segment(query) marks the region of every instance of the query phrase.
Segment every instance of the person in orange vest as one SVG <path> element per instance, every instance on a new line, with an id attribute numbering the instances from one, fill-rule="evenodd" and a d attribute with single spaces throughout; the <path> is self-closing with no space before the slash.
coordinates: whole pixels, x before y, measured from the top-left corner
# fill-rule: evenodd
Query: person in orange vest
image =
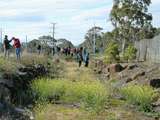
<path id="1" fill-rule="evenodd" d="M 21 44 L 19 39 L 17 38 L 13 38 L 14 44 L 14 46 L 16 53 L 17 60 L 20 60 L 21 48 Z"/>

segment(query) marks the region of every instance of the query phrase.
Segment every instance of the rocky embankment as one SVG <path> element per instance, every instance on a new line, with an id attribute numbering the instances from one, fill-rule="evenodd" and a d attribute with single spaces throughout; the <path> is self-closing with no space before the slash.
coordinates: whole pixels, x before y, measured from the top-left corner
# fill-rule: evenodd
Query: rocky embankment
<path id="1" fill-rule="evenodd" d="M 115 83 L 115 86 L 116 88 L 120 88 L 129 84 L 136 84 L 149 85 L 153 87 L 156 91 L 160 91 L 160 64 L 139 63 L 126 63 L 108 64 L 108 65 L 103 62 L 104 61 L 98 60 L 94 62 L 95 67 L 94 72 L 99 75 L 101 79 L 105 81 L 110 80 L 115 80 L 119 81 Z M 160 113 L 160 98 L 157 102 L 153 103 L 153 105 L 154 111 Z"/>
<path id="2" fill-rule="evenodd" d="M 14 74 L 12 73 L 1 73 L 0 82 L 0 119 L 7 120 L 11 120 L 15 119 L 22 120 L 27 120 L 32 119 L 32 118 L 27 111 L 22 108 L 20 108 L 20 106 L 27 105 L 31 104 L 33 102 L 31 97 L 27 95 L 28 93 L 30 83 L 36 78 L 42 76 L 46 75 L 48 72 L 48 71 L 44 66 L 39 64 L 39 65 L 28 66 L 19 68 Z M 17 105 L 18 107 L 16 107 Z"/>

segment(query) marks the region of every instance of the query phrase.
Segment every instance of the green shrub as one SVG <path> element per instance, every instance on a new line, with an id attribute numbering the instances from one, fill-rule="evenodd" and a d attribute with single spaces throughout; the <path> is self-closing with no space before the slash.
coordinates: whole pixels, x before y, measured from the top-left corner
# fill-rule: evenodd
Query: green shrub
<path id="1" fill-rule="evenodd" d="M 132 45 L 130 45 L 125 49 L 124 56 L 123 54 L 124 59 L 128 61 L 133 60 L 136 58 L 137 49 Z"/>
<path id="2" fill-rule="evenodd" d="M 49 80 L 42 79 L 38 80 L 35 80 L 32 84 L 32 88 L 34 92 L 38 95 L 40 99 L 44 99 L 46 100 L 50 98 L 57 98 L 59 99 L 54 99 L 66 103 L 80 103 L 82 108 L 84 108 L 88 110 L 92 110 L 97 112 L 101 110 L 105 105 L 108 95 L 107 91 L 103 85 L 99 82 L 93 81 L 95 82 L 83 82 L 85 81 L 77 82 L 73 82 L 65 80 Z"/>
<path id="3" fill-rule="evenodd" d="M 110 42 L 108 46 L 105 51 L 105 62 L 108 63 L 117 62 L 119 59 L 119 52 L 118 48 L 119 48 L 118 44 L 115 42 Z"/>
<path id="4" fill-rule="evenodd" d="M 137 105 L 141 108 L 140 109 L 146 112 L 148 112 L 152 110 L 151 103 L 153 102 L 154 98 L 156 95 L 153 89 L 154 88 L 149 87 L 151 86 L 135 85 L 129 85 L 121 89 L 121 92 L 122 94 L 128 102 L 132 104 Z"/>

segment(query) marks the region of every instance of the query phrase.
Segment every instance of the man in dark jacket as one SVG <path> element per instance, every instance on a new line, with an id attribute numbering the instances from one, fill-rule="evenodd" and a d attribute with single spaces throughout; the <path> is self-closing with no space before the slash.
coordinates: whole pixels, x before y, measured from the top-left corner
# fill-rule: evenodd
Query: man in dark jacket
<path id="1" fill-rule="evenodd" d="M 8 36 L 6 35 L 5 34 L 4 43 L 3 41 L 4 51 L 4 55 L 6 59 L 6 57 L 9 58 L 9 50 L 11 47 L 10 42 L 12 42 L 12 38 L 11 40 L 8 40 Z"/>

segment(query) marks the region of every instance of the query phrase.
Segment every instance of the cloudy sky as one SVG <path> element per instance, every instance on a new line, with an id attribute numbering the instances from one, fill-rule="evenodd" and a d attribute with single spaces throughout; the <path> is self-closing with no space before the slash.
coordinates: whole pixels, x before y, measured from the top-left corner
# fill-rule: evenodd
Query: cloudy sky
<path id="1" fill-rule="evenodd" d="M 77 45 L 82 42 L 83 42 L 86 31 L 93 26 L 94 22 L 97 26 L 99 26 L 103 27 L 105 31 L 109 31 L 113 28 L 109 21 L 109 13 L 112 7 L 112 0 L 0 0 L 0 26 L 3 30 L 3 34 L 8 34 L 10 38 L 11 37 L 14 36 L 18 37 L 23 41 L 25 41 L 25 36 L 27 35 L 29 40 L 31 40 L 40 36 L 41 35 L 51 35 L 52 27 L 51 23 L 55 22 L 56 23 L 55 37 L 58 38 L 65 38 L 71 41 L 76 45 Z M 154 26 L 160 27 L 160 0 L 152 0 L 152 4 L 149 9 L 152 14 L 153 14 L 154 20 L 153 22 Z"/>

